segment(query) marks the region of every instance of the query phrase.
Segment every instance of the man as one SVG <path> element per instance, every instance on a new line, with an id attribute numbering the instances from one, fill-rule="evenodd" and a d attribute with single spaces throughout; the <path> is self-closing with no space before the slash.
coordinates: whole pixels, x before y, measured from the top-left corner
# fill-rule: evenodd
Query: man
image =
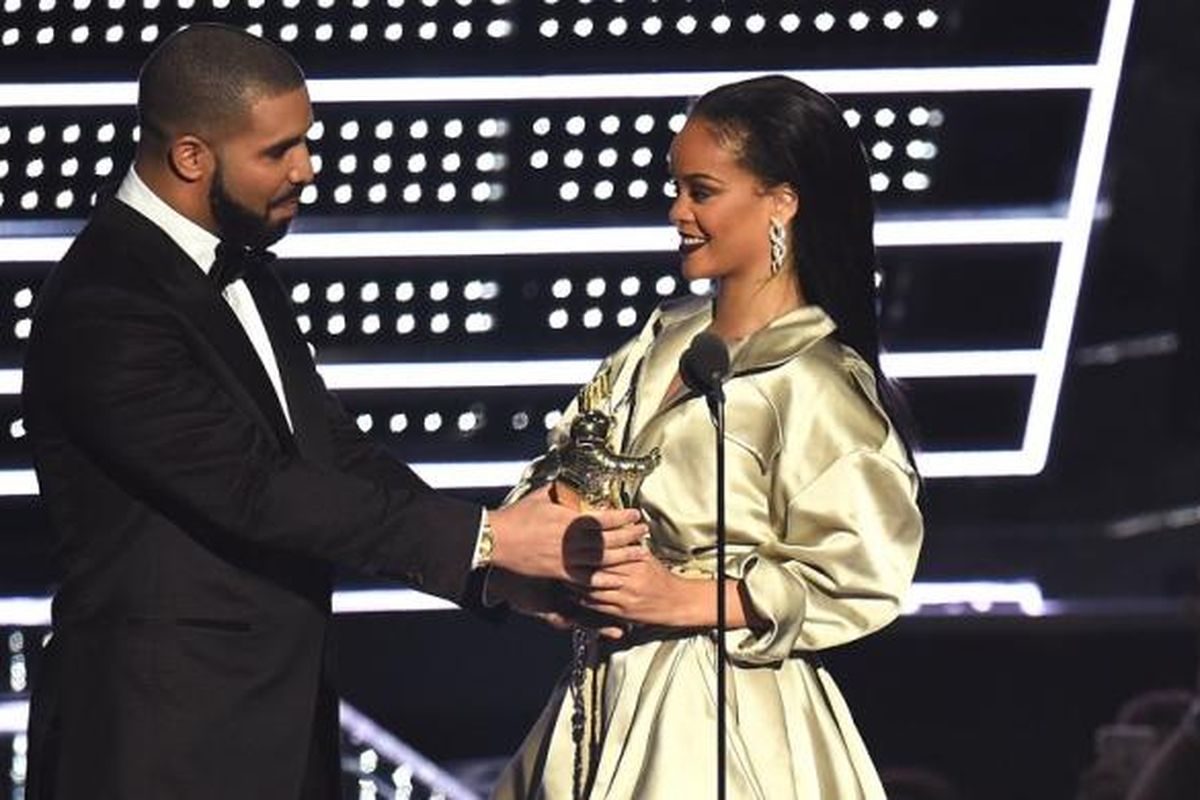
<path id="1" fill-rule="evenodd" d="M 636 557 L 645 528 L 631 511 L 595 514 L 589 521 L 551 503 L 545 492 L 493 513 L 439 494 L 365 438 L 321 383 L 283 292 L 260 251 L 284 234 L 313 175 L 305 135 L 313 120 L 302 73 L 282 50 L 236 29 L 204 24 L 178 32 L 150 56 L 139 78 L 140 139 L 135 163 L 113 199 L 103 202 L 42 289 L 25 367 L 24 402 L 41 488 L 54 527 L 62 582 L 54 602 L 54 631 L 32 702 L 29 798 L 239 800 L 332 798 L 338 796 L 337 707 L 326 664 L 332 564 L 389 576 L 468 605 L 477 600 L 481 571 L 490 565 L 528 576 L 563 579 L 589 567 Z M 591 525 L 584 546 L 566 530 Z"/>

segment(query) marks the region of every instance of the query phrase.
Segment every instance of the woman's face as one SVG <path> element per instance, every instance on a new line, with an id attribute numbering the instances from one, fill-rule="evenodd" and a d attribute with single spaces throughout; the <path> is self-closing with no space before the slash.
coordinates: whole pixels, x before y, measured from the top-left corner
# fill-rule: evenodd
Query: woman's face
<path id="1" fill-rule="evenodd" d="M 722 142 L 704 120 L 692 118 L 676 137 L 670 150 L 670 169 L 676 188 L 676 197 L 669 210 L 669 220 L 679 233 L 683 275 L 689 280 L 742 277 L 766 280 L 770 277 L 769 223 L 773 215 L 786 226 L 795 212 L 795 195 L 785 188 L 767 190 L 756 176 L 737 163 L 737 154 Z"/>

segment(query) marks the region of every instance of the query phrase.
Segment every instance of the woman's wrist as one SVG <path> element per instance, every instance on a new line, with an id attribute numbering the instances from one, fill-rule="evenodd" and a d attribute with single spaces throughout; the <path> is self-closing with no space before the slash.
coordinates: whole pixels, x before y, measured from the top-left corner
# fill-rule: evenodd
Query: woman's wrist
<path id="1" fill-rule="evenodd" d="M 683 585 L 680 592 L 682 601 L 679 605 L 679 617 L 675 624 L 679 627 L 712 628 L 717 626 L 717 582 L 710 580 L 693 580 L 676 577 Z M 727 579 L 724 586 L 726 606 L 726 626 L 729 630 L 746 627 L 747 623 L 738 580 Z"/>

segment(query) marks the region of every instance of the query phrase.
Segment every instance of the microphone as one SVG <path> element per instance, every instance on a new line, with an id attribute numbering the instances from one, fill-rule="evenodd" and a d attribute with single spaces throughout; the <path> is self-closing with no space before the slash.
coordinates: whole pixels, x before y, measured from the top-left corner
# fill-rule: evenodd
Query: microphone
<path id="1" fill-rule="evenodd" d="M 730 360 L 728 351 L 722 339 L 711 331 L 704 331 L 695 336 L 680 360 L 680 375 L 684 383 L 689 389 L 705 396 L 711 410 L 715 411 L 716 404 L 724 400 L 721 385 L 728 376 L 730 369 Z"/>
<path id="2" fill-rule="evenodd" d="M 725 450 L 724 444 L 725 422 L 725 399 L 721 384 L 729 377 L 730 361 L 728 350 L 721 338 L 708 330 L 695 336 L 680 360 L 679 370 L 682 380 L 689 389 L 705 396 L 715 429 L 716 487 L 716 646 L 717 788 L 717 800 L 726 800 L 726 683 L 725 666 L 728 660 L 724 636 L 727 630 L 726 575 Z"/>

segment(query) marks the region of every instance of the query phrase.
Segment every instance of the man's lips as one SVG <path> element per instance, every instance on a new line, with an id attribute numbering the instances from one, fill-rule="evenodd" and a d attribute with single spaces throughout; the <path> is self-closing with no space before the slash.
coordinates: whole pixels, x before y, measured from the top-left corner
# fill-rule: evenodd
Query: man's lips
<path id="1" fill-rule="evenodd" d="M 298 210 L 300 202 L 299 196 L 295 195 L 281 199 L 272 204 L 273 208 L 279 209 L 288 212 L 294 213 Z"/>

